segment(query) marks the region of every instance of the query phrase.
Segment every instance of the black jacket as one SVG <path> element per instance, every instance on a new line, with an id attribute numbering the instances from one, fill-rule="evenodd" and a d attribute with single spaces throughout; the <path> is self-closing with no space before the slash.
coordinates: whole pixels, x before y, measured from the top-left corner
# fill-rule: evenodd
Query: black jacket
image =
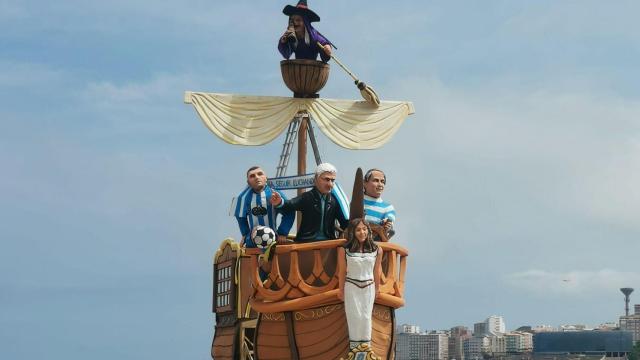
<path id="1" fill-rule="evenodd" d="M 296 236 L 296 242 L 306 242 L 315 241 L 317 232 L 320 228 L 321 214 L 321 193 L 315 188 L 302 194 L 290 200 L 285 201 L 281 208 L 285 212 L 301 211 L 302 215 L 302 221 Z M 348 224 L 348 220 L 344 216 L 335 197 L 330 193 L 327 202 L 326 200 L 325 209 L 324 220 L 322 225 L 325 233 L 329 239 L 337 239 L 335 224 L 336 219 L 344 230 Z"/>

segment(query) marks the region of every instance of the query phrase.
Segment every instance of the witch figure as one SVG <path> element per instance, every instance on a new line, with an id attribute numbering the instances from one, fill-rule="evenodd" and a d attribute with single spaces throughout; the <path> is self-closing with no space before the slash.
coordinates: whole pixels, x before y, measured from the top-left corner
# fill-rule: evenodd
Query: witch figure
<path id="1" fill-rule="evenodd" d="M 379 290 L 380 279 L 382 271 L 381 262 L 383 254 L 382 250 L 373 240 L 371 228 L 364 218 L 364 196 L 362 180 L 362 170 L 358 168 L 355 179 L 350 210 L 350 221 L 344 233 L 345 240 L 344 251 L 345 256 L 339 259 L 342 266 L 346 270 L 339 280 L 339 297 L 344 303 L 350 342 L 350 352 L 347 359 L 359 358 L 358 354 L 370 353 L 369 358 L 377 359 L 371 350 L 372 313 L 375 297 Z"/>
<path id="2" fill-rule="evenodd" d="M 279 39 L 278 44 L 278 49 L 284 58 L 289 59 L 293 53 L 296 59 L 303 59 L 316 60 L 319 54 L 323 62 L 327 62 L 331 58 L 332 46 L 335 48 L 332 43 L 316 30 L 310 23 L 320 21 L 320 17 L 314 12 L 308 8 L 306 0 L 300 0 L 296 6 L 288 5 L 283 9 L 283 13 L 289 16 L 288 28 Z M 322 52 L 318 44 L 322 45 Z"/>

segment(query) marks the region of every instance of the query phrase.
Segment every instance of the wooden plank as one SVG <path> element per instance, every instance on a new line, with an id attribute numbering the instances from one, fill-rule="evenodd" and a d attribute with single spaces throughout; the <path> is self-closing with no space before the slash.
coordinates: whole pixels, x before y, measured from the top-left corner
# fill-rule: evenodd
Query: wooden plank
<path id="1" fill-rule="evenodd" d="M 273 347 L 284 347 L 289 348 L 288 335 L 280 335 L 264 334 L 260 334 L 257 344 L 260 346 L 265 345 Z"/>
<path id="2" fill-rule="evenodd" d="M 339 334 L 326 334 L 325 338 L 320 338 L 320 341 L 312 345 L 303 347 L 299 346 L 299 353 L 301 359 L 319 356 L 323 354 L 330 354 L 334 349 L 339 348 L 343 348 L 348 350 L 349 344 L 348 334 L 337 335 Z"/>
<path id="3" fill-rule="evenodd" d="M 347 337 L 348 339 L 348 328 L 346 322 L 336 322 L 327 323 L 326 326 L 315 331 L 303 333 L 296 331 L 296 340 L 299 347 L 307 346 L 315 344 L 321 341 L 325 338 L 337 336 L 338 338 Z"/>
<path id="4" fill-rule="evenodd" d="M 287 335 L 287 328 L 285 322 L 275 321 L 269 321 L 261 320 L 257 326 L 257 330 L 262 334 L 278 334 Z"/>
<path id="5" fill-rule="evenodd" d="M 216 332 L 213 340 L 211 352 L 212 357 L 216 359 L 232 359 L 234 355 L 234 343 L 236 335 L 236 331 L 235 327 L 226 327 L 224 328 L 216 328 Z"/>
<path id="6" fill-rule="evenodd" d="M 212 349 L 212 354 L 216 359 L 220 357 L 227 357 L 232 358 L 233 356 L 233 346 L 214 346 Z"/>
<path id="7" fill-rule="evenodd" d="M 258 356 L 257 358 L 261 360 L 287 360 L 292 359 L 291 352 L 289 348 L 284 348 L 264 346 L 259 346 L 257 349 Z"/>
<path id="8" fill-rule="evenodd" d="M 296 313 L 296 320 L 295 325 L 297 334 L 303 334 L 311 332 L 315 332 L 326 328 L 336 322 L 343 324 L 346 328 L 346 315 L 342 306 L 338 307 L 335 305 L 331 305 L 307 311 Z M 301 314 L 306 314 L 310 312 L 314 315 L 314 317 L 304 318 Z M 329 313 L 326 311 L 332 311 Z"/>
<path id="9" fill-rule="evenodd" d="M 393 309 L 376 304 L 374 307 L 372 319 L 372 341 L 371 345 L 376 355 L 384 359 L 386 359 L 393 355 L 393 336 L 394 326 Z"/>
<path id="10" fill-rule="evenodd" d="M 227 335 L 220 335 L 215 337 L 214 341 L 214 345 L 217 346 L 232 346 L 234 342 L 235 338 L 235 334 L 231 333 L 233 334 Z"/>
<path id="11" fill-rule="evenodd" d="M 347 339 L 344 346 L 337 346 L 324 353 L 301 358 L 303 360 L 338 360 L 345 357 L 349 351 L 349 344 Z"/>
<path id="12" fill-rule="evenodd" d="M 285 312 L 285 322 L 287 325 L 287 331 L 292 360 L 299 360 L 298 348 L 297 347 L 294 329 L 294 323 L 293 319 L 292 312 Z"/>
<path id="13" fill-rule="evenodd" d="M 259 321 L 260 322 L 256 330 L 258 331 L 257 338 L 257 343 L 258 347 L 263 346 L 283 347 L 287 348 L 289 347 L 289 343 L 287 330 L 284 322 Z"/>

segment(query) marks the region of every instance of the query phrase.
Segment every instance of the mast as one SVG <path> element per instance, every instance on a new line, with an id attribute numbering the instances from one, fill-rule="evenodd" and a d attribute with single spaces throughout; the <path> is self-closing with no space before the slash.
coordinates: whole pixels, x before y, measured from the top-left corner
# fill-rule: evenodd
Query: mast
<path id="1" fill-rule="evenodd" d="M 297 156 L 298 166 L 297 174 L 301 176 L 306 174 L 307 143 L 307 137 L 306 135 L 308 126 L 308 122 L 309 114 L 306 112 L 301 112 L 296 115 L 299 117 L 300 125 L 298 132 L 298 152 Z M 300 212 L 297 212 L 296 221 L 297 229 L 300 229 L 302 217 Z M 297 190 L 297 196 L 301 195 L 305 190 L 301 188 Z"/>
<path id="2" fill-rule="evenodd" d="M 306 174 L 307 145 L 307 138 L 309 115 L 306 111 L 297 114 L 300 120 L 300 126 L 298 132 L 298 157 L 297 155 L 298 166 L 297 175 L 301 176 Z M 303 193 L 303 189 L 298 189 L 297 194 L 299 195 Z"/>

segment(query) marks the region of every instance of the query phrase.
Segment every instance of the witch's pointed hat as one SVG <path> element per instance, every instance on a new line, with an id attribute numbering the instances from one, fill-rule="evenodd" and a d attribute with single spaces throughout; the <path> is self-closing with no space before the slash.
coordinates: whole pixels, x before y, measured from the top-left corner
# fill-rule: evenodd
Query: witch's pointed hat
<path id="1" fill-rule="evenodd" d="M 320 17 L 316 13 L 309 9 L 306 0 L 300 0 L 296 6 L 288 5 L 283 9 L 283 13 L 288 16 L 295 15 L 300 15 L 307 18 L 309 22 L 316 22 L 320 21 Z"/>

